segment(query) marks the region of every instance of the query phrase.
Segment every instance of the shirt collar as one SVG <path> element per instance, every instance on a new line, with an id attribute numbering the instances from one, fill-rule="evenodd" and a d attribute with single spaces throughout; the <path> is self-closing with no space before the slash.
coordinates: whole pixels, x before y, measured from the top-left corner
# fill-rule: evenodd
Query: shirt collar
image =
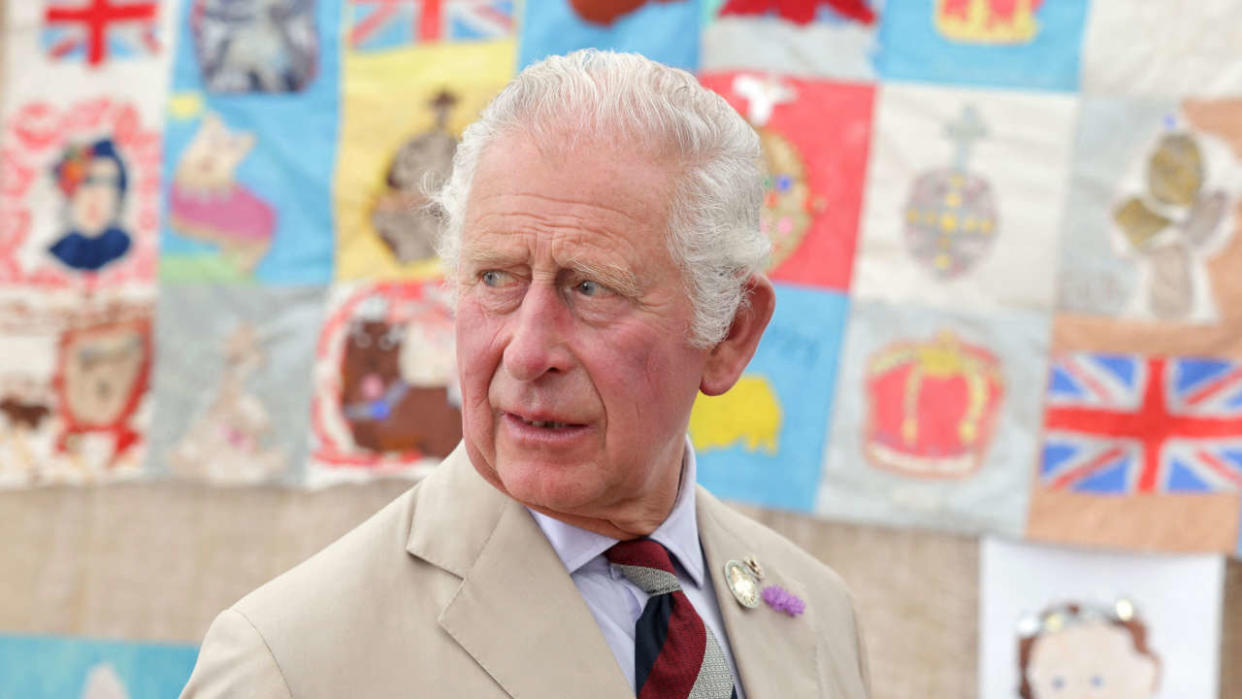
<path id="1" fill-rule="evenodd" d="M 695 494 L 696 472 L 696 455 L 687 436 L 679 489 L 673 508 L 666 518 L 649 537 L 667 548 L 698 587 L 703 585 L 703 557 L 697 526 Z M 588 531 L 528 508 L 532 515 L 570 574 L 574 573 L 616 544 L 619 540 Z"/>

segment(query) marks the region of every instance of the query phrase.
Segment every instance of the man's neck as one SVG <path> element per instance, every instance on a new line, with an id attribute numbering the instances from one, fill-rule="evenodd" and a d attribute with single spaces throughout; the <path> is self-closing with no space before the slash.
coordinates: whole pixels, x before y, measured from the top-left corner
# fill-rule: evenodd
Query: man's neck
<path id="1" fill-rule="evenodd" d="M 671 512 L 676 501 L 677 490 L 659 508 L 652 508 L 651 516 L 640 516 L 634 519 L 612 520 L 578 516 L 550 510 L 529 504 L 530 509 L 578 528 L 622 541 L 648 536 L 660 526 Z"/>

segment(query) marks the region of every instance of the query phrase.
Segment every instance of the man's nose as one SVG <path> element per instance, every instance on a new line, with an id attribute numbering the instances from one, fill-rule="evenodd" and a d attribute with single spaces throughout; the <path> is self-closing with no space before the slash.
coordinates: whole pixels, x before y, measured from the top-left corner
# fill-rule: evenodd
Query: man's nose
<path id="1" fill-rule="evenodd" d="M 511 318 L 511 334 L 503 355 L 504 369 L 514 378 L 524 381 L 533 381 L 547 374 L 568 371 L 573 361 L 567 342 L 573 323 L 570 309 L 553 284 L 536 282 L 529 287 L 520 305 Z"/>

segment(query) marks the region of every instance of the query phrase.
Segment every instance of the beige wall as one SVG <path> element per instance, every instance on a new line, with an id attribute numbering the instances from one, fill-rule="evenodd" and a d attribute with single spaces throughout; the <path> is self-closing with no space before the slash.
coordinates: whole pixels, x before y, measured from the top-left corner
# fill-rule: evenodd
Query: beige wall
<path id="1" fill-rule="evenodd" d="M 218 489 L 181 484 L 122 485 L 98 488 L 60 488 L 0 493 L 0 632 L 57 633 L 137 639 L 197 642 L 217 611 L 339 536 L 407 488 L 407 483 L 388 482 L 309 493 L 271 489 Z M 836 568 L 853 587 L 866 629 L 876 699 L 974 698 L 977 661 L 978 546 L 973 538 L 826 523 L 795 515 L 743 508 Z M 1224 649 L 1222 653 L 1222 697 L 1242 697 L 1242 565 L 1231 561 L 1228 571 Z"/>

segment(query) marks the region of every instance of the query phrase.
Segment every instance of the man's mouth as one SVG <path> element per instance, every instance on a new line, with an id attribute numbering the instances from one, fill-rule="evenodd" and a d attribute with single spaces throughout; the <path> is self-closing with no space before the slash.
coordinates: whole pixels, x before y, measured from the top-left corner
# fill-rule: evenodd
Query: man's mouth
<path id="1" fill-rule="evenodd" d="M 556 429 L 570 426 L 570 423 L 551 421 L 527 420 L 522 417 L 522 420 L 525 424 L 530 425 L 535 427 Z"/>
<path id="2" fill-rule="evenodd" d="M 565 430 L 584 427 L 584 423 L 578 423 L 564 420 L 554 419 L 540 419 L 524 416 L 516 413 L 506 412 L 505 415 L 509 418 L 525 426 L 542 429 L 551 430 Z"/>

